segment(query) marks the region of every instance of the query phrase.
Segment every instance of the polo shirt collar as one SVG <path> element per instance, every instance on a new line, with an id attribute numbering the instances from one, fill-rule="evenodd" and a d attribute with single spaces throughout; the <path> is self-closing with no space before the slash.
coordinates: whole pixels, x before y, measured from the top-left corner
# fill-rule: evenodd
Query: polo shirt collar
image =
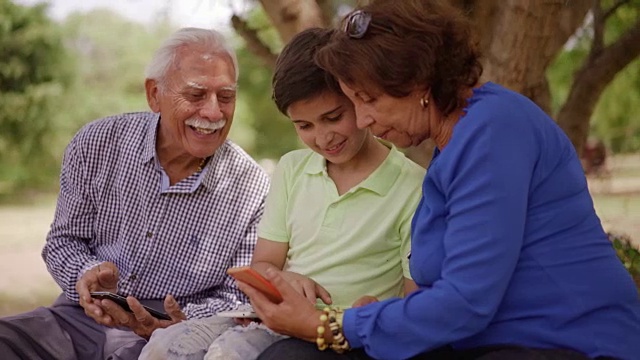
<path id="1" fill-rule="evenodd" d="M 381 196 L 385 196 L 390 190 L 402 172 L 403 162 L 404 155 L 397 150 L 393 145 L 382 143 L 391 148 L 385 160 L 362 182 L 356 187 L 360 188 L 364 188 L 376 193 Z"/>
<path id="2" fill-rule="evenodd" d="M 368 189 L 382 196 L 386 195 L 399 177 L 402 170 L 404 155 L 397 150 L 396 147 L 389 143 L 381 141 L 379 141 L 390 149 L 389 153 L 384 161 L 362 182 L 352 189 L 354 191 L 360 188 Z M 314 152 L 311 158 L 307 163 L 304 170 L 305 174 L 314 175 L 322 174 L 328 177 L 326 170 L 326 159 Z"/>
<path id="3" fill-rule="evenodd" d="M 305 173 L 311 175 L 315 175 L 319 174 L 326 173 L 326 159 L 314 151 L 312 155 L 307 163 L 304 170 Z"/>

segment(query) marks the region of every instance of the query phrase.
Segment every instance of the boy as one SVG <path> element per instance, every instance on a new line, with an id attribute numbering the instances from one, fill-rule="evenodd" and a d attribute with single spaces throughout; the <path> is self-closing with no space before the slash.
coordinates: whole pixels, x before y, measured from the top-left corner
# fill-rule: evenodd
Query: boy
<path id="1" fill-rule="evenodd" d="M 259 272 L 274 268 L 311 301 L 345 308 L 408 293 L 416 287 L 409 274 L 407 257 L 410 245 L 410 223 L 419 198 L 415 194 L 420 191 L 425 170 L 409 160 L 396 149 L 374 138 L 370 131 L 357 128 L 353 105 L 341 91 L 336 81 L 315 64 L 313 58 L 317 50 L 328 42 L 333 30 L 314 28 L 301 32 L 287 44 L 278 58 L 273 79 L 273 98 L 280 111 L 291 118 L 299 137 L 309 148 L 288 153 L 281 158 L 273 176 L 264 214 L 258 229 L 258 241 L 251 266 Z M 254 322 L 245 327 L 238 326 L 228 330 L 214 341 L 204 359 L 255 359 L 267 346 L 283 337 Z"/>

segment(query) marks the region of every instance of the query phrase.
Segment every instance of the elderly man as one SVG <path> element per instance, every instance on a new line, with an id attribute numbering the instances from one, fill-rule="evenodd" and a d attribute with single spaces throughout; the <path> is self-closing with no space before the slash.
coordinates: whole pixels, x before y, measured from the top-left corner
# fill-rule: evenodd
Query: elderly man
<path id="1" fill-rule="evenodd" d="M 154 330 L 167 327 L 186 318 L 206 318 L 220 311 L 233 309 L 246 300 L 225 271 L 229 267 L 249 264 L 256 240 L 256 226 L 262 214 L 264 199 L 268 190 L 268 177 L 242 149 L 226 139 L 233 120 L 238 72 L 236 56 L 218 32 L 186 27 L 174 33 L 156 53 L 147 69 L 145 86 L 148 103 L 153 113 L 128 113 L 98 120 L 82 128 L 68 146 L 63 161 L 59 196 L 55 217 L 42 254 L 49 271 L 64 292 L 52 306 L 0 320 L 0 353 L 4 359 L 135 359 Z M 90 292 L 107 291 L 126 295 L 131 314 L 112 301 L 93 299 Z M 166 312 L 172 320 L 159 320 L 144 309 L 142 303 Z"/>

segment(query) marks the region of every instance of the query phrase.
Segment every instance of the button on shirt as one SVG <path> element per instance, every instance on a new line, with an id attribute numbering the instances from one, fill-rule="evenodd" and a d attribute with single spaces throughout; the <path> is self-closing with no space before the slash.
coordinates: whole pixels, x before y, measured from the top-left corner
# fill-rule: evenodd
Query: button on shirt
<path id="1" fill-rule="evenodd" d="M 233 279 L 226 275 L 227 267 L 249 265 L 256 241 L 256 227 L 262 215 L 269 184 L 268 176 L 241 148 L 229 141 L 225 142 L 210 159 L 204 169 L 169 187 L 168 178 L 157 159 L 155 146 L 159 115 L 151 113 L 129 113 L 96 121 L 82 128 L 68 146 L 64 156 L 58 201 L 54 220 L 42 254 L 48 269 L 69 299 L 78 300 L 75 284 L 83 273 L 100 262 L 110 261 L 116 264 L 120 272 L 118 293 L 144 299 L 163 299 L 168 294 L 174 295 L 189 318 L 210 316 L 216 312 L 233 309 L 238 301 L 246 302 L 246 298 L 237 288 Z"/>

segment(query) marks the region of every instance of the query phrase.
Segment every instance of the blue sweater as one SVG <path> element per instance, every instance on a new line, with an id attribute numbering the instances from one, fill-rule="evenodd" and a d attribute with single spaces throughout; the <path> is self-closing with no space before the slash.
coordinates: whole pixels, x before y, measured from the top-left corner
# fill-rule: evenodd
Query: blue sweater
<path id="1" fill-rule="evenodd" d="M 413 219 L 412 236 L 411 275 L 421 288 L 404 299 L 393 299 L 346 311 L 344 319 L 344 332 L 351 345 L 365 348 L 369 355 L 383 359 L 403 359 L 448 344 L 460 349 L 501 344 L 514 344 L 528 347 L 574 349 L 592 357 L 606 355 L 627 359 L 640 359 L 640 297 L 630 277 L 615 254 L 595 212 L 580 163 L 570 141 L 552 119 L 525 97 L 492 83 L 487 83 L 474 91 L 466 112 L 455 127 L 451 140 L 442 152 L 436 152 L 423 183 L 423 196 Z"/>

